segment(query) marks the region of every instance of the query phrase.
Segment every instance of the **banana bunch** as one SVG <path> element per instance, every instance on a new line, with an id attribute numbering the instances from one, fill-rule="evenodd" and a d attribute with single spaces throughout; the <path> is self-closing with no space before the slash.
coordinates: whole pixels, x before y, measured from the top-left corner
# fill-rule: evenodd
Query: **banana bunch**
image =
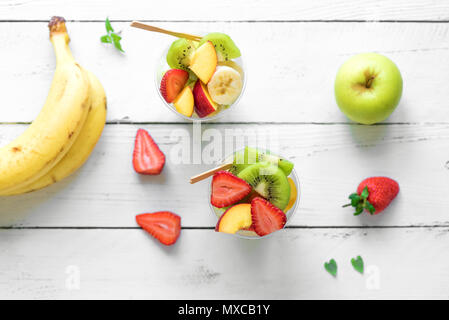
<path id="1" fill-rule="evenodd" d="M 60 17 L 53 17 L 49 23 L 50 37 L 56 56 L 56 67 L 50 90 L 42 110 L 26 131 L 13 141 L 0 149 L 0 196 L 15 195 L 34 191 L 43 188 L 63 179 L 74 172 L 83 165 L 93 150 L 104 128 L 106 116 L 106 98 L 104 90 L 98 79 L 90 72 L 81 67 L 75 60 L 68 45 L 70 40 L 66 28 L 64 19 Z"/>

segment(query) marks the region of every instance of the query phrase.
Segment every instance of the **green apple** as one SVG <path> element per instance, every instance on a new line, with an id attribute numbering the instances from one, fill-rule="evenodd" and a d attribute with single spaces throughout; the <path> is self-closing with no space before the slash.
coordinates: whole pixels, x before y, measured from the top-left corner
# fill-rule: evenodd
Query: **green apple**
<path id="1" fill-rule="evenodd" d="M 343 113 L 351 120 L 364 124 L 373 124 L 385 120 L 394 111 L 400 100 L 402 93 L 403 83 L 400 71 L 394 63 L 388 58 L 382 55 L 375 53 L 362 53 L 354 56 L 347 60 L 340 68 L 337 74 L 335 82 L 335 96 L 337 104 Z"/>

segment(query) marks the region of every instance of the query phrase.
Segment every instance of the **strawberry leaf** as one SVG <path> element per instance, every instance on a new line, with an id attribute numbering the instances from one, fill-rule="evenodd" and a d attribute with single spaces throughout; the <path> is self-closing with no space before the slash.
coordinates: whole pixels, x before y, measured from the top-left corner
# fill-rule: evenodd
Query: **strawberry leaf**
<path id="1" fill-rule="evenodd" d="M 362 192 L 360 196 L 364 199 L 367 199 L 369 195 L 369 192 L 367 187 L 366 185 Z"/>

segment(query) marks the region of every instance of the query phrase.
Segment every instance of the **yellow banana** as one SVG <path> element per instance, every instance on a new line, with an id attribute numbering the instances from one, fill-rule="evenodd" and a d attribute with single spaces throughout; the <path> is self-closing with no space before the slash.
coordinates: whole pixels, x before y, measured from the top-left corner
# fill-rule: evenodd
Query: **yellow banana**
<path id="1" fill-rule="evenodd" d="M 36 181 L 30 184 L 1 195 L 15 195 L 35 191 L 41 189 L 50 185 L 67 177 L 73 173 L 83 165 L 90 155 L 99 139 L 104 128 L 106 117 L 106 96 L 103 88 L 101 84 L 94 74 L 89 71 L 84 70 L 87 74 L 90 82 L 91 98 L 91 106 L 85 123 L 80 134 L 68 152 L 62 160 L 45 175 Z"/>
<path id="2" fill-rule="evenodd" d="M 47 173 L 66 155 L 82 128 L 86 119 L 90 103 L 89 86 L 89 81 L 86 75 L 74 59 L 68 46 L 69 39 L 63 18 L 53 17 L 49 24 L 50 37 L 56 56 L 56 68 L 51 87 L 44 106 L 38 116 L 22 135 L 12 142 L 0 149 L 0 191 L 4 193 L 31 183 L 35 181 Z"/>

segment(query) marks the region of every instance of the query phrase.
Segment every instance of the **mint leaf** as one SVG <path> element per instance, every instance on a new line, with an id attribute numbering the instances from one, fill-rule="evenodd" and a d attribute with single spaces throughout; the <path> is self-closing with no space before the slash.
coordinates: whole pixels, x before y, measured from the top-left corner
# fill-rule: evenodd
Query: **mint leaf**
<path id="1" fill-rule="evenodd" d="M 125 51 L 122 49 L 120 41 L 122 38 L 119 34 L 115 33 L 113 28 L 108 17 L 107 17 L 105 21 L 105 25 L 107 33 L 107 34 L 101 37 L 100 39 L 102 43 L 110 43 L 114 44 L 114 47 L 120 51 L 123 52 Z"/>
<path id="2" fill-rule="evenodd" d="M 364 272 L 364 263 L 362 258 L 360 257 L 362 256 L 357 256 L 357 258 L 353 258 L 351 259 L 351 263 L 354 269 L 360 273 L 363 274 Z"/>
<path id="3" fill-rule="evenodd" d="M 105 21 L 105 26 L 108 33 L 108 34 L 115 31 L 113 30 L 115 29 L 113 29 L 109 19 L 108 16 Z"/>
<path id="4" fill-rule="evenodd" d="M 114 44 L 114 45 L 119 51 L 124 52 L 124 51 L 121 46 L 120 41 L 122 38 L 118 35 L 114 33 L 111 33 L 112 40 Z"/>
<path id="5" fill-rule="evenodd" d="M 333 259 L 332 258 L 329 262 L 325 262 L 324 265 L 325 270 L 333 276 L 336 277 L 337 273 L 337 264 L 335 260 Z"/>
<path id="6" fill-rule="evenodd" d="M 112 39 L 109 35 L 105 35 L 100 38 L 100 39 L 102 43 L 112 43 Z"/>

